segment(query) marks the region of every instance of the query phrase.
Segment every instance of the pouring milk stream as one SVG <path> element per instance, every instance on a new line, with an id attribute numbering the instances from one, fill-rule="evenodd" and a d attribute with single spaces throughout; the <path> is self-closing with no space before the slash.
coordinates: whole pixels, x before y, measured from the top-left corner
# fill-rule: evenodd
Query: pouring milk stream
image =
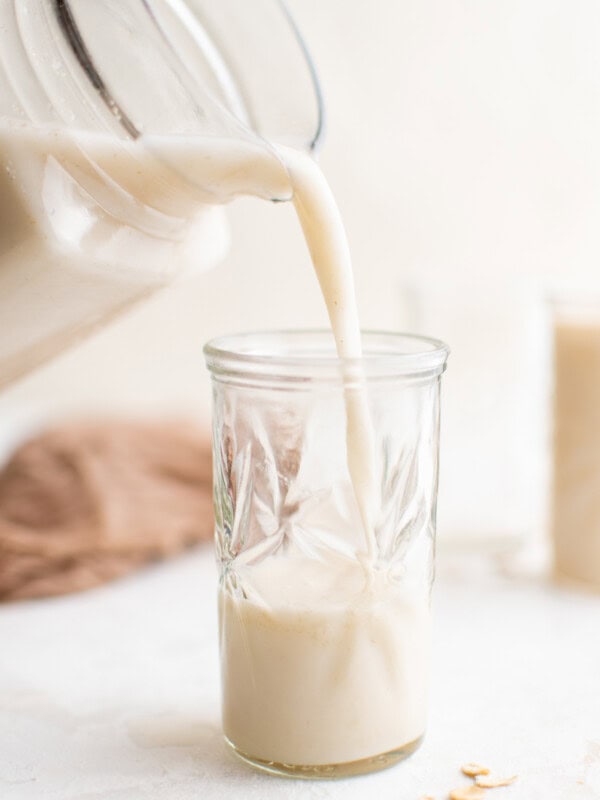
<path id="1" fill-rule="evenodd" d="M 355 762 L 415 747 L 425 729 L 430 627 L 429 594 L 397 583 L 377 563 L 377 544 L 373 525 L 376 509 L 374 446 L 366 386 L 361 366 L 362 346 L 348 243 L 337 205 L 321 170 L 309 156 L 286 148 L 279 150 L 290 176 L 294 202 L 330 319 L 341 367 L 346 419 L 346 459 L 361 524 L 363 545 L 351 560 L 329 551 L 325 560 L 283 555 L 252 565 L 232 566 L 244 596 L 235 595 L 222 584 L 219 599 L 223 696 L 223 724 L 226 737 L 240 754 L 269 763 L 321 766 Z"/>

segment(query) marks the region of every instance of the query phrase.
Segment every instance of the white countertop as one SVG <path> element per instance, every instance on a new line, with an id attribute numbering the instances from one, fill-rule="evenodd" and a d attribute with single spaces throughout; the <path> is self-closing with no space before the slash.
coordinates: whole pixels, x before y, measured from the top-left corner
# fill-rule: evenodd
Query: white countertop
<path id="1" fill-rule="evenodd" d="M 430 726 L 424 746 L 407 761 L 380 773 L 339 781 L 301 782 L 262 775 L 240 763 L 226 750 L 220 736 L 215 587 L 216 575 L 211 547 L 97 590 L 60 599 L 0 606 L 0 800 L 213 800 L 227 798 L 258 798 L 418 800 L 423 795 L 446 799 L 449 790 L 468 783 L 458 770 L 463 762 L 479 761 L 504 776 L 518 773 L 519 781 L 510 788 L 489 790 L 490 800 L 588 800 L 600 798 L 600 598 L 550 587 L 541 580 L 504 578 L 487 569 L 447 573 L 437 582 L 434 607 L 436 622 Z"/>

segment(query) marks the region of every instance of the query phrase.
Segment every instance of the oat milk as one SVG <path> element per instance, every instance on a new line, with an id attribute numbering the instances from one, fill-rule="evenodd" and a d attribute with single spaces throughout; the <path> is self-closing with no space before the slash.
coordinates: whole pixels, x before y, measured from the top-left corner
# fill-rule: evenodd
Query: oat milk
<path id="1" fill-rule="evenodd" d="M 380 571 L 368 586 L 360 564 L 334 557 L 327 564 L 313 559 L 274 557 L 240 575 L 248 598 L 238 600 L 222 591 L 219 602 L 223 672 L 223 722 L 225 734 L 239 750 L 261 760 L 298 765 L 322 765 L 351 762 L 389 752 L 418 740 L 425 732 L 430 630 L 429 604 L 423 588 L 400 586 Z"/>
<path id="2" fill-rule="evenodd" d="M 552 525 L 556 576 L 600 590 L 600 319 L 586 319 L 576 315 L 557 319 L 554 330 L 555 373 L 554 426 L 554 459 Z"/>
<path id="3" fill-rule="evenodd" d="M 395 579 L 382 567 L 376 567 L 377 547 L 373 527 L 376 498 L 374 481 L 372 427 L 359 363 L 348 361 L 343 373 L 349 385 L 344 388 L 348 469 L 363 529 L 363 545 L 352 559 L 342 560 L 332 552 L 324 561 L 287 556 L 272 556 L 256 566 L 238 568 L 236 582 L 244 594 L 233 596 L 223 585 L 219 597 L 223 692 L 223 720 L 225 735 L 240 752 L 255 759 L 289 765 L 328 765 L 353 762 L 407 748 L 421 738 L 425 728 L 430 626 L 428 587 L 415 587 Z M 281 152 L 290 173 L 296 207 L 328 312 L 339 356 L 344 359 L 361 359 L 362 349 L 348 244 L 335 200 L 318 166 L 305 155 L 285 150 Z"/>

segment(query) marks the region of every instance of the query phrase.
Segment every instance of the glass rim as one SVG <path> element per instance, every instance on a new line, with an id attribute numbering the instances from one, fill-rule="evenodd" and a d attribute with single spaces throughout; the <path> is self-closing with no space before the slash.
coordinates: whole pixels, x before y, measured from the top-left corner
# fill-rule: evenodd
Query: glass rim
<path id="1" fill-rule="evenodd" d="M 597 281 L 591 282 L 564 281 L 552 283 L 545 293 L 545 302 L 550 312 L 551 317 L 555 323 L 576 324 L 597 324 L 600 317 L 600 285 Z"/>
<path id="2" fill-rule="evenodd" d="M 333 379 L 337 382 L 352 372 L 361 379 L 408 378 L 430 378 L 441 374 L 445 369 L 450 348 L 439 339 L 410 333 L 373 330 L 362 330 L 363 354 L 361 358 L 341 359 L 337 356 L 332 331 L 325 329 L 285 329 L 281 330 L 260 330 L 220 336 L 209 340 L 203 348 L 206 364 L 213 378 L 245 378 L 257 380 L 309 381 Z"/>

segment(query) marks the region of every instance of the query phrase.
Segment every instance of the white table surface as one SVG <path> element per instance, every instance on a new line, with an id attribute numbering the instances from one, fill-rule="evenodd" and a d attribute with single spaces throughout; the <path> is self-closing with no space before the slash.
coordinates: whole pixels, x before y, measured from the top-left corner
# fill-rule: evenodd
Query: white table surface
<path id="1" fill-rule="evenodd" d="M 426 794 L 441 800 L 451 789 L 469 782 L 459 774 L 460 764 L 476 759 L 504 775 L 519 774 L 519 781 L 510 788 L 489 790 L 491 800 L 588 800 L 600 798 L 600 598 L 553 588 L 540 579 L 504 578 L 488 569 L 447 572 L 436 584 L 434 609 L 436 616 L 432 702 L 428 735 L 422 748 L 408 760 L 381 773 L 339 781 L 295 781 L 262 775 L 240 763 L 225 749 L 220 736 L 214 564 L 210 547 L 100 589 L 67 598 L 0 606 L 0 799 L 7 800 L 207 800 L 227 798 L 259 798 L 417 800 Z"/>

